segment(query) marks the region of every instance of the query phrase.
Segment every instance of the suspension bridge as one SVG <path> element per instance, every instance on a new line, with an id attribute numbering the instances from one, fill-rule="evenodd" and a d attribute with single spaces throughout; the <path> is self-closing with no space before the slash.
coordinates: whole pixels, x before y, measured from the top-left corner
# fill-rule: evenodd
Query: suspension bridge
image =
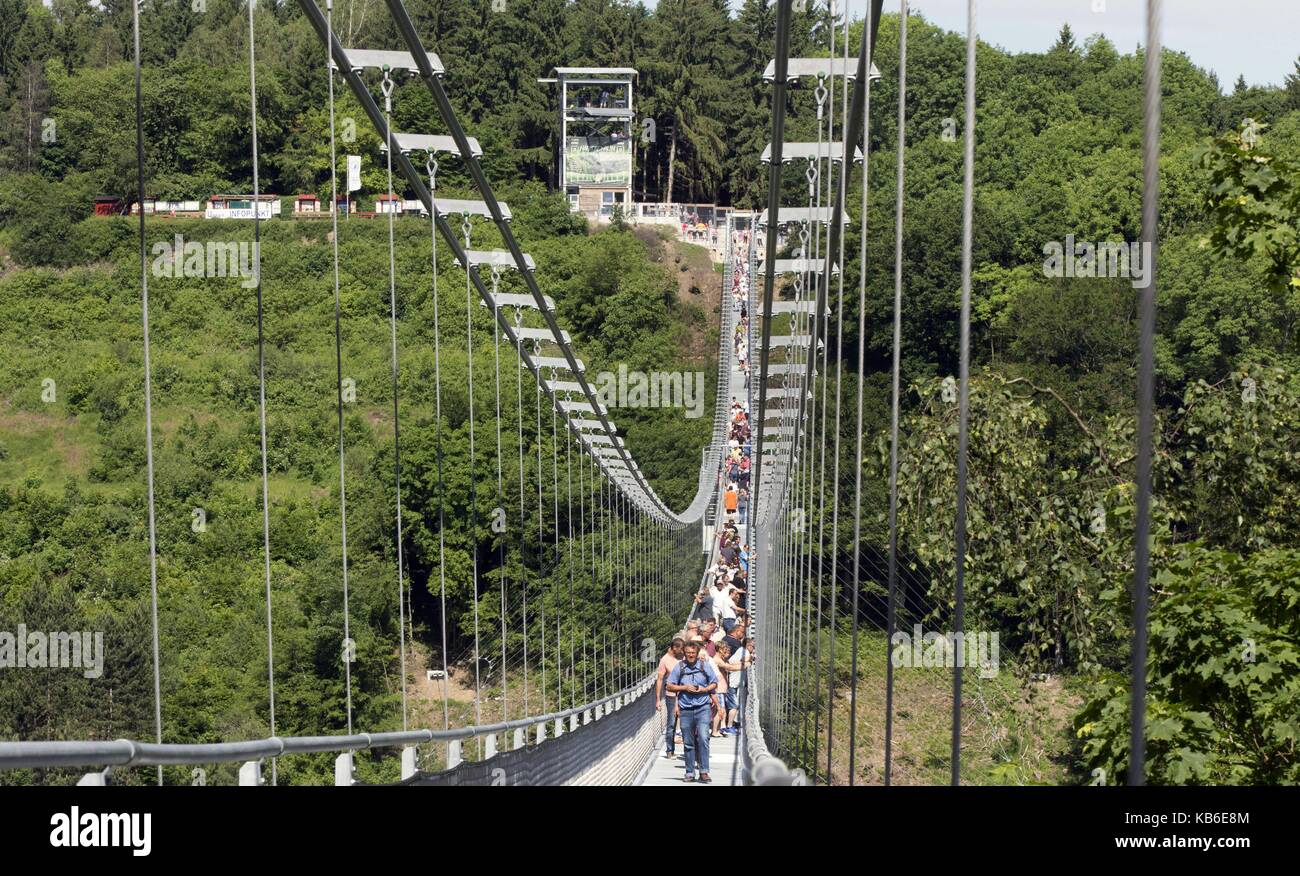
<path id="1" fill-rule="evenodd" d="M 474 723 L 452 727 L 446 698 L 447 615 L 442 616 L 443 727 L 410 727 L 407 682 L 410 587 L 404 571 L 398 323 L 392 211 L 387 214 L 398 602 L 402 677 L 402 730 L 364 732 L 353 725 L 352 679 L 348 660 L 345 726 L 283 737 L 277 733 L 261 263 L 257 267 L 263 569 L 267 603 L 267 735 L 200 745 L 167 741 L 162 734 L 145 210 L 139 213 L 150 541 L 155 738 L 150 740 L 21 740 L 0 742 L 0 768 L 85 770 L 80 784 L 111 784 L 114 771 L 164 766 L 238 764 L 238 784 L 276 784 L 278 762 L 308 754 L 330 753 L 336 786 L 357 784 L 356 755 L 367 750 L 399 756 L 401 784 L 668 784 L 681 780 L 681 762 L 663 757 L 664 715 L 654 672 L 663 644 L 640 653 L 655 617 L 677 630 L 692 611 L 691 596 L 719 562 L 719 535 L 730 519 L 748 548 L 748 632 L 756 659 L 734 675 L 739 733 L 714 740 L 713 775 L 718 785 L 829 783 L 837 765 L 831 761 L 838 674 L 847 669 L 850 705 L 847 774 L 853 783 L 859 660 L 885 661 L 885 655 L 859 655 L 859 601 L 864 572 L 860 550 L 844 563 L 827 549 L 852 532 L 852 545 L 862 542 L 864 425 L 861 380 L 854 399 L 843 393 L 847 258 L 859 260 L 859 278 L 874 268 L 866 262 L 872 58 L 883 2 L 871 0 L 860 42 L 852 43 L 847 15 L 822 30 L 824 57 L 790 57 L 791 0 L 779 0 L 772 60 L 763 80 L 771 88 L 771 137 L 760 159 L 767 165 L 767 208 L 727 217 L 717 387 L 711 437 L 700 466 L 696 496 L 674 511 L 655 493 L 590 382 L 570 334 L 536 277 L 536 263 L 516 239 L 510 208 L 495 195 L 480 162 L 484 151 L 456 117 L 438 56 L 429 50 L 401 0 L 384 0 L 405 47 L 384 50 L 344 46 L 333 27 L 332 2 L 298 1 L 318 37 L 328 82 L 332 204 L 338 201 L 335 80 L 355 97 L 385 145 L 389 199 L 404 188 L 422 203 L 428 218 L 438 430 L 441 430 L 442 372 L 439 370 L 438 260 L 449 255 L 465 276 L 470 462 L 480 453 L 495 458 L 496 482 L 470 485 L 494 493 L 510 533 L 525 529 L 536 519 L 539 546 L 544 546 L 543 517 L 554 520 L 553 571 L 610 574 L 617 635 L 562 652 L 561 620 L 522 582 L 500 580 L 502 649 L 506 647 L 507 602 L 522 601 L 523 675 L 518 686 L 501 685 L 501 721 L 487 713 L 494 706 L 481 696 L 478 604 L 492 580 L 472 569 Z M 975 117 L 976 3 L 970 0 L 965 86 L 955 630 L 962 633 Z M 896 562 L 907 1 L 901 3 L 887 634 L 893 634 L 899 571 Z M 1145 666 L 1154 285 L 1143 292 L 1133 666 Z M 1149 0 L 1144 141 L 1143 242 L 1155 243 L 1160 72 L 1159 0 Z M 419 82 L 431 96 L 441 134 L 393 129 L 394 86 L 400 76 Z M 751 412 L 752 438 L 742 452 L 752 500 L 734 517 L 725 506 L 735 407 Z M 548 469 L 539 444 L 531 484 L 521 436 L 513 448 L 503 439 L 502 427 L 524 433 L 525 392 L 536 390 L 535 429 L 551 418 L 553 458 Z M 784 134 L 791 89 L 811 87 L 817 113 L 817 140 L 787 143 Z M 342 388 L 337 399 L 343 559 L 341 586 L 346 638 L 348 561 Z M 1132 782 L 1141 783 L 1143 750 L 1143 671 L 1133 673 Z M 474 200 L 439 195 L 439 160 L 463 166 L 478 195 Z M 848 590 L 852 664 L 837 666 L 835 590 Z M 861 166 L 861 251 L 845 252 L 850 179 Z M 139 6 L 134 7 L 138 194 L 144 204 Z M 258 197 L 257 86 L 252 4 L 248 7 L 254 199 Z M 474 344 L 492 344 L 494 397 L 475 399 Z M 962 668 L 953 669 L 952 780 L 957 784 L 961 758 Z M 338 211 L 333 212 L 335 339 L 340 387 Z M 841 468 L 841 430 L 856 416 L 852 472 Z M 892 665 L 885 699 L 885 783 L 890 783 Z M 495 433 L 475 434 L 475 405 L 496 408 Z M 442 502 L 443 458 L 438 434 L 439 538 L 453 524 Z M 783 191 L 787 164 L 803 169 L 807 190 Z M 502 396 L 514 389 L 518 422 L 502 422 Z M 506 484 L 503 456 L 518 453 L 518 484 Z M 561 540 L 560 482 L 568 482 L 567 538 Z M 515 551 L 527 568 L 526 543 L 501 539 L 502 558 Z M 866 333 L 865 279 L 859 279 L 859 337 Z M 448 573 L 441 564 L 429 591 L 439 586 L 445 609 Z M 489 337 L 473 315 L 485 306 L 493 318 Z M 491 229 L 503 249 L 474 249 Z M 526 716 L 512 718 L 504 700 L 515 695 Z M 581 498 L 594 506 L 572 508 L 575 469 Z M 555 499 L 547 510 L 541 496 L 548 474 Z M 804 510 L 831 506 L 807 525 Z M 481 523 L 467 504 L 471 532 Z"/>

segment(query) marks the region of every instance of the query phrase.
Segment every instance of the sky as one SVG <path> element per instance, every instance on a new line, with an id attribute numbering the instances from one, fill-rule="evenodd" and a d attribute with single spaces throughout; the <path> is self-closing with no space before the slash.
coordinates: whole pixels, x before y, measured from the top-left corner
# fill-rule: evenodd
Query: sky
<path id="1" fill-rule="evenodd" d="M 1164 0 L 1163 42 L 1166 48 L 1185 52 L 1197 66 L 1215 71 L 1224 89 L 1229 91 L 1240 74 L 1252 85 L 1281 85 L 1300 54 L 1300 0 Z M 1092 33 L 1103 33 L 1124 53 L 1145 42 L 1145 0 L 977 0 L 977 30 L 981 39 L 1013 52 L 1043 51 L 1052 45 L 1063 23 L 1069 23 L 1079 45 Z M 911 8 L 945 29 L 965 33 L 968 0 L 912 0 Z M 848 0 L 849 13 L 856 18 L 865 16 L 866 0 Z M 884 0 L 885 12 L 897 12 L 900 0 Z M 742 0 L 733 0 L 733 8 L 738 8 Z"/>
<path id="2" fill-rule="evenodd" d="M 1250 85 L 1282 85 L 1300 55 L 1300 0 L 1164 0 L 1163 40 L 1166 48 L 1185 52 L 1197 66 L 1214 71 L 1226 92 L 1242 74 Z M 977 29 L 982 40 L 1013 52 L 1044 51 L 1053 44 L 1063 23 L 1069 23 L 1080 46 L 1092 33 L 1103 32 L 1121 52 L 1128 53 L 1145 40 L 1145 0 L 977 0 Z M 947 30 L 965 33 L 967 17 L 967 0 L 911 0 L 911 9 Z M 849 12 L 854 18 L 864 18 L 867 0 L 847 0 Z M 884 0 L 885 12 L 897 12 L 900 0 Z M 730 0 L 731 9 L 738 10 L 744 0 Z M 658 0 L 642 0 L 651 9 Z"/>

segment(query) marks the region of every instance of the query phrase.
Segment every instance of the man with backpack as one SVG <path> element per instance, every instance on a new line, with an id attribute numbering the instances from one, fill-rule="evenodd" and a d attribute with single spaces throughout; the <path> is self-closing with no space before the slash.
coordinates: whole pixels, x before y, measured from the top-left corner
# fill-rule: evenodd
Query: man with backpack
<path id="1" fill-rule="evenodd" d="M 712 661 L 701 659 L 699 643 L 687 642 L 684 647 L 684 659 L 673 668 L 668 677 L 667 690 L 677 694 L 677 709 L 684 746 L 685 782 L 696 782 L 696 766 L 698 761 L 700 783 L 710 783 L 709 766 L 709 741 L 711 720 L 718 680 Z"/>

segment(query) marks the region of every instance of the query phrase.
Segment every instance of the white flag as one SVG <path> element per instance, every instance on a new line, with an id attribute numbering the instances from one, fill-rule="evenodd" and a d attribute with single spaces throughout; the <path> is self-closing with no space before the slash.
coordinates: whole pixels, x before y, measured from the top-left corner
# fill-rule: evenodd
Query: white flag
<path id="1" fill-rule="evenodd" d="M 361 169 L 361 156 L 357 155 L 347 155 L 347 192 L 358 191 L 361 187 L 360 177 Z"/>

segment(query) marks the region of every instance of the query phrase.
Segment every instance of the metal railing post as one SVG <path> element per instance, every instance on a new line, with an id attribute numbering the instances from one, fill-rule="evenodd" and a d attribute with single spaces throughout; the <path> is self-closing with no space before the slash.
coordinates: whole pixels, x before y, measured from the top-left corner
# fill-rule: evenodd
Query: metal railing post
<path id="1" fill-rule="evenodd" d="M 261 760 L 253 760 L 241 764 L 238 773 L 238 786 L 258 786 L 262 785 Z"/>
<path id="2" fill-rule="evenodd" d="M 335 777 L 335 786 L 350 786 L 355 784 L 354 752 L 348 751 L 340 754 L 336 757 L 334 773 Z"/>

